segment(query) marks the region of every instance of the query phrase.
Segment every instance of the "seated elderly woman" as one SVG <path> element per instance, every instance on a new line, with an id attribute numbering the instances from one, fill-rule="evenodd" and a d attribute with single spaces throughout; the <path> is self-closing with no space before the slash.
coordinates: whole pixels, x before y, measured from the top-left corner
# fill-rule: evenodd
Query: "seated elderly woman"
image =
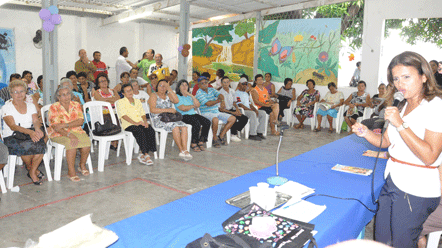
<path id="1" fill-rule="evenodd" d="M 108 75 L 104 73 L 101 73 L 97 75 L 95 82 L 95 84 L 94 99 L 98 101 L 105 101 L 110 103 L 113 109 L 115 108 L 115 102 L 120 99 L 120 97 L 118 93 L 115 89 L 110 89 L 109 86 L 109 80 Z M 116 151 L 117 149 L 118 141 L 112 141 L 110 147 L 111 149 Z M 105 109 L 104 108 L 103 113 L 105 118 L 109 118 L 110 120 L 109 110 Z"/>
<path id="2" fill-rule="evenodd" d="M 138 145 L 139 145 L 141 152 L 140 156 L 138 158 L 139 162 L 148 165 L 154 164 L 149 155 L 149 151 L 156 152 L 155 137 L 155 132 L 151 126 L 147 122 L 146 114 L 143 108 L 141 101 L 138 99 L 134 98 L 134 93 L 133 88 L 131 84 L 122 84 L 122 91 L 125 97 L 117 101 L 117 109 L 120 119 L 121 117 L 122 128 L 126 131 L 131 132 L 135 138 Z"/>
<path id="3" fill-rule="evenodd" d="M 4 144 L 1 138 L 1 134 L 0 137 L 0 171 L 5 166 L 8 161 L 8 158 L 9 154 L 7 146 L 5 145 Z M 3 99 L 0 98 L 0 109 L 2 108 L 5 103 L 4 103 Z M 1 122 L 1 118 L 0 116 L 0 120 Z M 0 180 L 2 180 L 1 178 Z"/>
<path id="4" fill-rule="evenodd" d="M 44 175 L 38 169 L 38 167 L 42 161 L 46 146 L 44 139 L 44 134 L 41 130 L 41 124 L 38 118 L 37 111 L 34 104 L 25 102 L 25 100 L 27 89 L 27 84 L 20 80 L 14 80 L 8 85 L 12 99 L 6 102 L 2 109 L 2 116 L 5 124 L 3 127 L 4 143 L 8 148 L 10 155 L 15 155 L 20 156 L 29 172 L 28 175 L 35 185 L 42 185 L 41 179 Z M 20 133 L 26 135 L 19 135 Z"/>
<path id="5" fill-rule="evenodd" d="M 344 114 L 344 118 L 347 124 L 351 131 L 351 129 L 352 125 L 356 123 L 357 118 L 363 116 L 364 108 L 370 106 L 371 106 L 371 101 L 370 96 L 369 94 L 365 92 L 366 84 L 366 83 L 362 80 L 358 82 L 358 87 L 357 85 L 358 91 L 353 93 L 345 100 L 344 104 L 349 106 L 349 108 Z"/>
<path id="6" fill-rule="evenodd" d="M 173 105 L 179 102 L 177 95 L 173 92 L 167 80 L 163 79 L 158 82 L 157 92 L 153 92 L 149 98 L 148 102 L 153 123 L 156 128 L 164 129 L 169 132 L 172 132 L 173 138 L 178 147 L 180 152 L 179 155 L 183 160 L 189 160 L 193 158 L 187 149 L 187 143 L 188 135 L 187 126 L 184 122 L 180 121 L 170 122 L 165 122 L 161 121 L 161 113 L 170 113 L 175 114 L 177 112 Z"/>
<path id="7" fill-rule="evenodd" d="M 66 152 L 66 158 L 68 166 L 68 176 L 71 181 L 76 182 L 80 181 L 80 178 L 76 175 L 75 168 L 75 161 L 77 150 L 79 148 L 81 156 L 78 170 L 85 176 L 89 175 L 89 171 L 85 167 L 90 151 L 90 147 L 91 143 L 89 138 L 81 127 L 83 125 L 84 119 L 81 104 L 72 100 L 72 91 L 70 87 L 63 85 L 58 88 L 55 94 L 56 102 L 50 106 L 48 116 L 49 124 L 48 133 L 52 141 L 65 146 Z"/>
<path id="8" fill-rule="evenodd" d="M 200 107 L 200 104 L 196 97 L 191 94 L 189 90 L 189 85 L 186 80 L 182 79 L 177 83 L 176 92 L 179 102 L 175 104 L 176 110 L 183 115 L 183 122 L 188 124 L 192 126 L 191 148 L 196 152 L 205 151 L 204 143 L 207 142 L 210 129 L 211 121 L 203 116 L 196 113 L 195 109 Z"/>
<path id="9" fill-rule="evenodd" d="M 294 100 L 296 100 L 296 89 L 292 88 L 292 86 L 293 82 L 291 78 L 286 78 L 284 81 L 284 86 L 280 88 L 277 94 L 279 102 L 279 116 L 280 120 L 284 115 L 284 110 L 290 108 L 291 105 Z"/>
<path id="10" fill-rule="evenodd" d="M 120 98 L 122 98 L 124 97 L 122 91 L 122 85 L 125 84 L 129 83 L 130 79 L 130 74 L 127 72 L 122 72 L 120 76 L 120 82 L 114 87 L 114 91 L 115 91 L 119 94 Z"/>
<path id="11" fill-rule="evenodd" d="M 297 101 L 297 105 L 294 111 L 294 115 L 298 118 L 299 124 L 293 127 L 296 129 L 301 129 L 305 128 L 303 123 L 307 117 L 312 118 L 313 116 L 314 106 L 316 102 L 319 102 L 320 94 L 318 90 L 315 90 L 315 81 L 311 79 L 307 80 L 306 85 L 309 88 L 305 90 L 298 96 Z"/>
<path id="12" fill-rule="evenodd" d="M 385 103 L 388 96 L 387 86 L 383 83 L 378 86 L 378 92 L 380 93 L 373 95 L 373 96 L 371 100 L 371 106 L 374 110 L 372 115 L 371 118 L 378 117 L 380 116 L 381 112 L 387 105 L 383 103 Z M 383 115 L 380 117 L 383 118 Z M 390 89 L 392 88 L 391 86 Z"/>
<path id="13" fill-rule="evenodd" d="M 259 110 L 263 110 L 269 115 L 269 119 L 270 123 L 271 133 L 276 136 L 280 134 L 275 127 L 277 120 L 279 112 L 279 105 L 275 102 L 270 99 L 270 96 L 267 90 L 264 86 L 264 83 L 262 74 L 257 74 L 255 77 L 255 83 L 256 85 L 251 92 L 251 95 L 254 103 Z"/>
<path id="14" fill-rule="evenodd" d="M 318 108 L 317 113 L 317 119 L 318 125 L 316 129 L 313 131 L 318 132 L 321 130 L 321 127 L 322 117 L 326 115 L 330 126 L 328 131 L 331 133 L 333 132 L 333 128 L 332 121 L 333 123 L 333 118 L 337 118 L 338 108 L 344 104 L 344 96 L 342 92 L 338 91 L 337 92 L 337 87 L 335 83 L 332 82 L 328 84 L 328 86 L 329 92 L 327 92 L 324 98 L 320 102 L 323 107 Z"/>

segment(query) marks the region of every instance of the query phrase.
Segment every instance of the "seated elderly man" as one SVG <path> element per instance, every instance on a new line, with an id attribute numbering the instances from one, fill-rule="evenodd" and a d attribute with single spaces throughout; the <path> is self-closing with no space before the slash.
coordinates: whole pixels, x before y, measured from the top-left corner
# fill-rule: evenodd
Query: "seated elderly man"
<path id="1" fill-rule="evenodd" d="M 219 149 L 220 143 L 227 146 L 226 138 L 225 136 L 227 132 L 233 125 L 236 121 L 236 117 L 229 114 L 220 112 L 219 109 L 218 103 L 220 103 L 220 107 L 225 108 L 224 98 L 222 94 L 221 94 L 213 88 L 208 88 L 208 77 L 201 76 L 198 80 L 199 89 L 196 94 L 196 99 L 200 102 L 201 106 L 200 107 L 201 115 L 208 119 L 212 121 L 213 141 L 213 146 Z M 218 128 L 218 123 L 221 119 L 225 124 L 224 128 L 221 131 L 219 136 L 217 136 Z"/>
<path id="2" fill-rule="evenodd" d="M 237 105 L 244 109 L 244 114 L 249 118 L 250 122 L 250 132 L 249 139 L 259 141 L 266 138 L 263 135 L 265 129 L 266 121 L 266 112 L 263 110 L 257 110 L 254 106 L 250 104 L 250 95 L 246 91 L 249 84 L 245 78 L 241 78 L 238 84 L 236 93 Z"/>

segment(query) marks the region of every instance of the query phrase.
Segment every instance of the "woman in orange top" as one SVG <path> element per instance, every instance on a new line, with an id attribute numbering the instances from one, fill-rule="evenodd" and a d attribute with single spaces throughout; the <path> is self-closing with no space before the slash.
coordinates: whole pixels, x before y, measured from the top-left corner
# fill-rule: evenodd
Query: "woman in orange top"
<path id="1" fill-rule="evenodd" d="M 75 168 L 75 161 L 77 148 L 80 150 L 81 156 L 78 170 L 85 176 L 89 175 L 89 171 L 85 167 L 88 156 L 89 156 L 91 143 L 89 138 L 81 127 L 83 125 L 84 119 L 81 105 L 78 102 L 72 101 L 72 90 L 67 86 L 62 86 L 56 90 L 55 95 L 58 101 L 50 106 L 48 116 L 50 125 L 48 131 L 51 140 L 57 143 L 64 145 L 66 149 L 66 158 L 68 165 L 68 176 L 71 181 L 76 182 L 80 181 L 80 178 L 76 175 Z"/>
<path id="2" fill-rule="evenodd" d="M 275 128 L 275 124 L 276 124 L 279 111 L 279 105 L 271 100 L 269 94 L 267 90 L 264 86 L 263 75 L 258 73 L 255 77 L 255 81 L 256 87 L 251 91 L 251 95 L 254 103 L 257 107 L 258 109 L 263 110 L 268 114 L 269 114 L 270 120 L 270 125 L 271 131 L 273 135 L 279 135 L 279 133 Z"/>

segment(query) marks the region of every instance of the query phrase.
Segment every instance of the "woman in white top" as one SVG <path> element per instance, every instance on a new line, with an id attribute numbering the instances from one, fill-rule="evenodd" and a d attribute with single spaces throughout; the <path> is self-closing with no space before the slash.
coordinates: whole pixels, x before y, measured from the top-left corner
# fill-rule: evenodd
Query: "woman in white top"
<path id="1" fill-rule="evenodd" d="M 322 129 L 321 128 L 322 117 L 326 115 L 330 126 L 328 132 L 331 133 L 333 132 L 333 128 L 332 121 L 333 123 L 333 118 L 337 118 L 338 110 L 339 107 L 344 104 L 344 96 L 342 92 L 337 91 L 337 87 L 335 83 L 331 81 L 328 85 L 329 92 L 327 92 L 324 98 L 319 102 L 328 107 L 328 109 L 324 110 L 320 107 L 318 108 L 317 113 L 317 119 L 318 125 L 316 129 L 313 131 L 318 132 Z"/>
<path id="2" fill-rule="evenodd" d="M 442 149 L 442 115 L 440 111 L 442 107 L 442 92 L 437 86 L 428 62 L 419 54 L 412 52 L 405 52 L 393 58 L 388 67 L 387 74 L 389 83 L 394 85 L 394 91 L 402 92 L 406 100 L 403 108 L 387 107 L 385 111 L 385 119 L 390 122 L 384 134 L 376 134 L 360 123 L 356 123 L 352 128 L 357 135 L 364 138 L 375 146 L 380 146 L 382 137 L 382 147 L 388 148 L 390 156 L 384 174 L 386 180 L 379 197 L 379 205 L 375 225 L 375 236 L 376 240 L 394 247 L 416 247 L 419 235 L 422 230 L 422 225 L 427 218 L 436 208 L 440 200 L 441 192 L 439 174 L 436 168 L 442 163 L 442 156 L 440 156 Z"/>
<path id="3" fill-rule="evenodd" d="M 37 111 L 34 104 L 25 102 L 27 87 L 26 83 L 20 80 L 14 80 L 8 85 L 12 99 L 6 102 L 2 109 L 2 117 L 4 121 L 3 132 L 4 143 L 8 148 L 10 155 L 15 155 L 20 156 L 29 171 L 28 175 L 35 185 L 41 185 L 41 179 L 44 175 L 38 170 L 38 167 L 42 161 L 46 146 L 44 140 L 44 134 L 41 130 L 41 124 L 38 118 Z M 14 137 L 14 132 L 20 132 L 29 136 L 29 138 L 24 140 Z M 31 129 L 32 126 L 34 130 Z"/>
<path id="4" fill-rule="evenodd" d="M 244 128 L 248 121 L 248 117 L 242 114 L 239 108 L 236 103 L 237 102 L 236 95 L 234 90 L 230 88 L 230 79 L 225 75 L 221 80 L 222 87 L 219 92 L 224 96 L 225 108 L 220 107 L 220 111 L 230 114 L 236 117 L 236 121 L 233 125 L 231 129 L 231 140 L 237 142 L 241 141 L 239 132 Z"/>
<path id="5" fill-rule="evenodd" d="M 143 108 L 146 114 L 146 118 L 148 119 L 150 118 L 148 112 L 149 114 L 149 110 L 147 104 L 147 100 L 149 99 L 149 95 L 145 91 L 141 90 L 137 80 L 131 79 L 130 82 L 131 86 L 132 84 L 133 92 L 133 98 L 138 99 L 141 101 Z"/>

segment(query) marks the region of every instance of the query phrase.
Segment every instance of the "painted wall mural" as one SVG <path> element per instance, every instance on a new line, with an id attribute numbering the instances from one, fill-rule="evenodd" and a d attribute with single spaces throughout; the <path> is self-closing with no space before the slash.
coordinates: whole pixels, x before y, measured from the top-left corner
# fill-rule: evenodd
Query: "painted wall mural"
<path id="1" fill-rule="evenodd" d="M 268 72 L 272 74 L 272 81 L 283 82 L 285 78 L 292 78 L 294 83 L 304 84 L 309 79 L 314 79 L 317 85 L 326 85 L 330 82 L 337 82 L 339 59 L 340 33 L 340 19 L 335 18 L 331 19 L 312 19 L 276 20 L 264 21 L 261 29 L 259 33 L 259 46 L 258 73 L 264 74 Z"/>
<path id="2" fill-rule="evenodd" d="M 255 29 L 255 25 L 254 20 L 243 20 L 245 21 L 232 25 L 227 25 L 192 29 L 192 65 L 193 71 L 204 72 L 208 72 L 212 75 L 211 79 L 215 79 L 216 70 L 223 69 L 228 77 L 234 81 L 238 81 L 240 75 L 245 74 L 251 78 L 253 75 L 253 68 Z"/>
<path id="3" fill-rule="evenodd" d="M 0 83 L 7 84 L 9 80 L 9 76 L 14 73 L 15 73 L 16 69 L 15 50 L 15 42 L 14 33 L 13 29 L 0 28 Z"/>

